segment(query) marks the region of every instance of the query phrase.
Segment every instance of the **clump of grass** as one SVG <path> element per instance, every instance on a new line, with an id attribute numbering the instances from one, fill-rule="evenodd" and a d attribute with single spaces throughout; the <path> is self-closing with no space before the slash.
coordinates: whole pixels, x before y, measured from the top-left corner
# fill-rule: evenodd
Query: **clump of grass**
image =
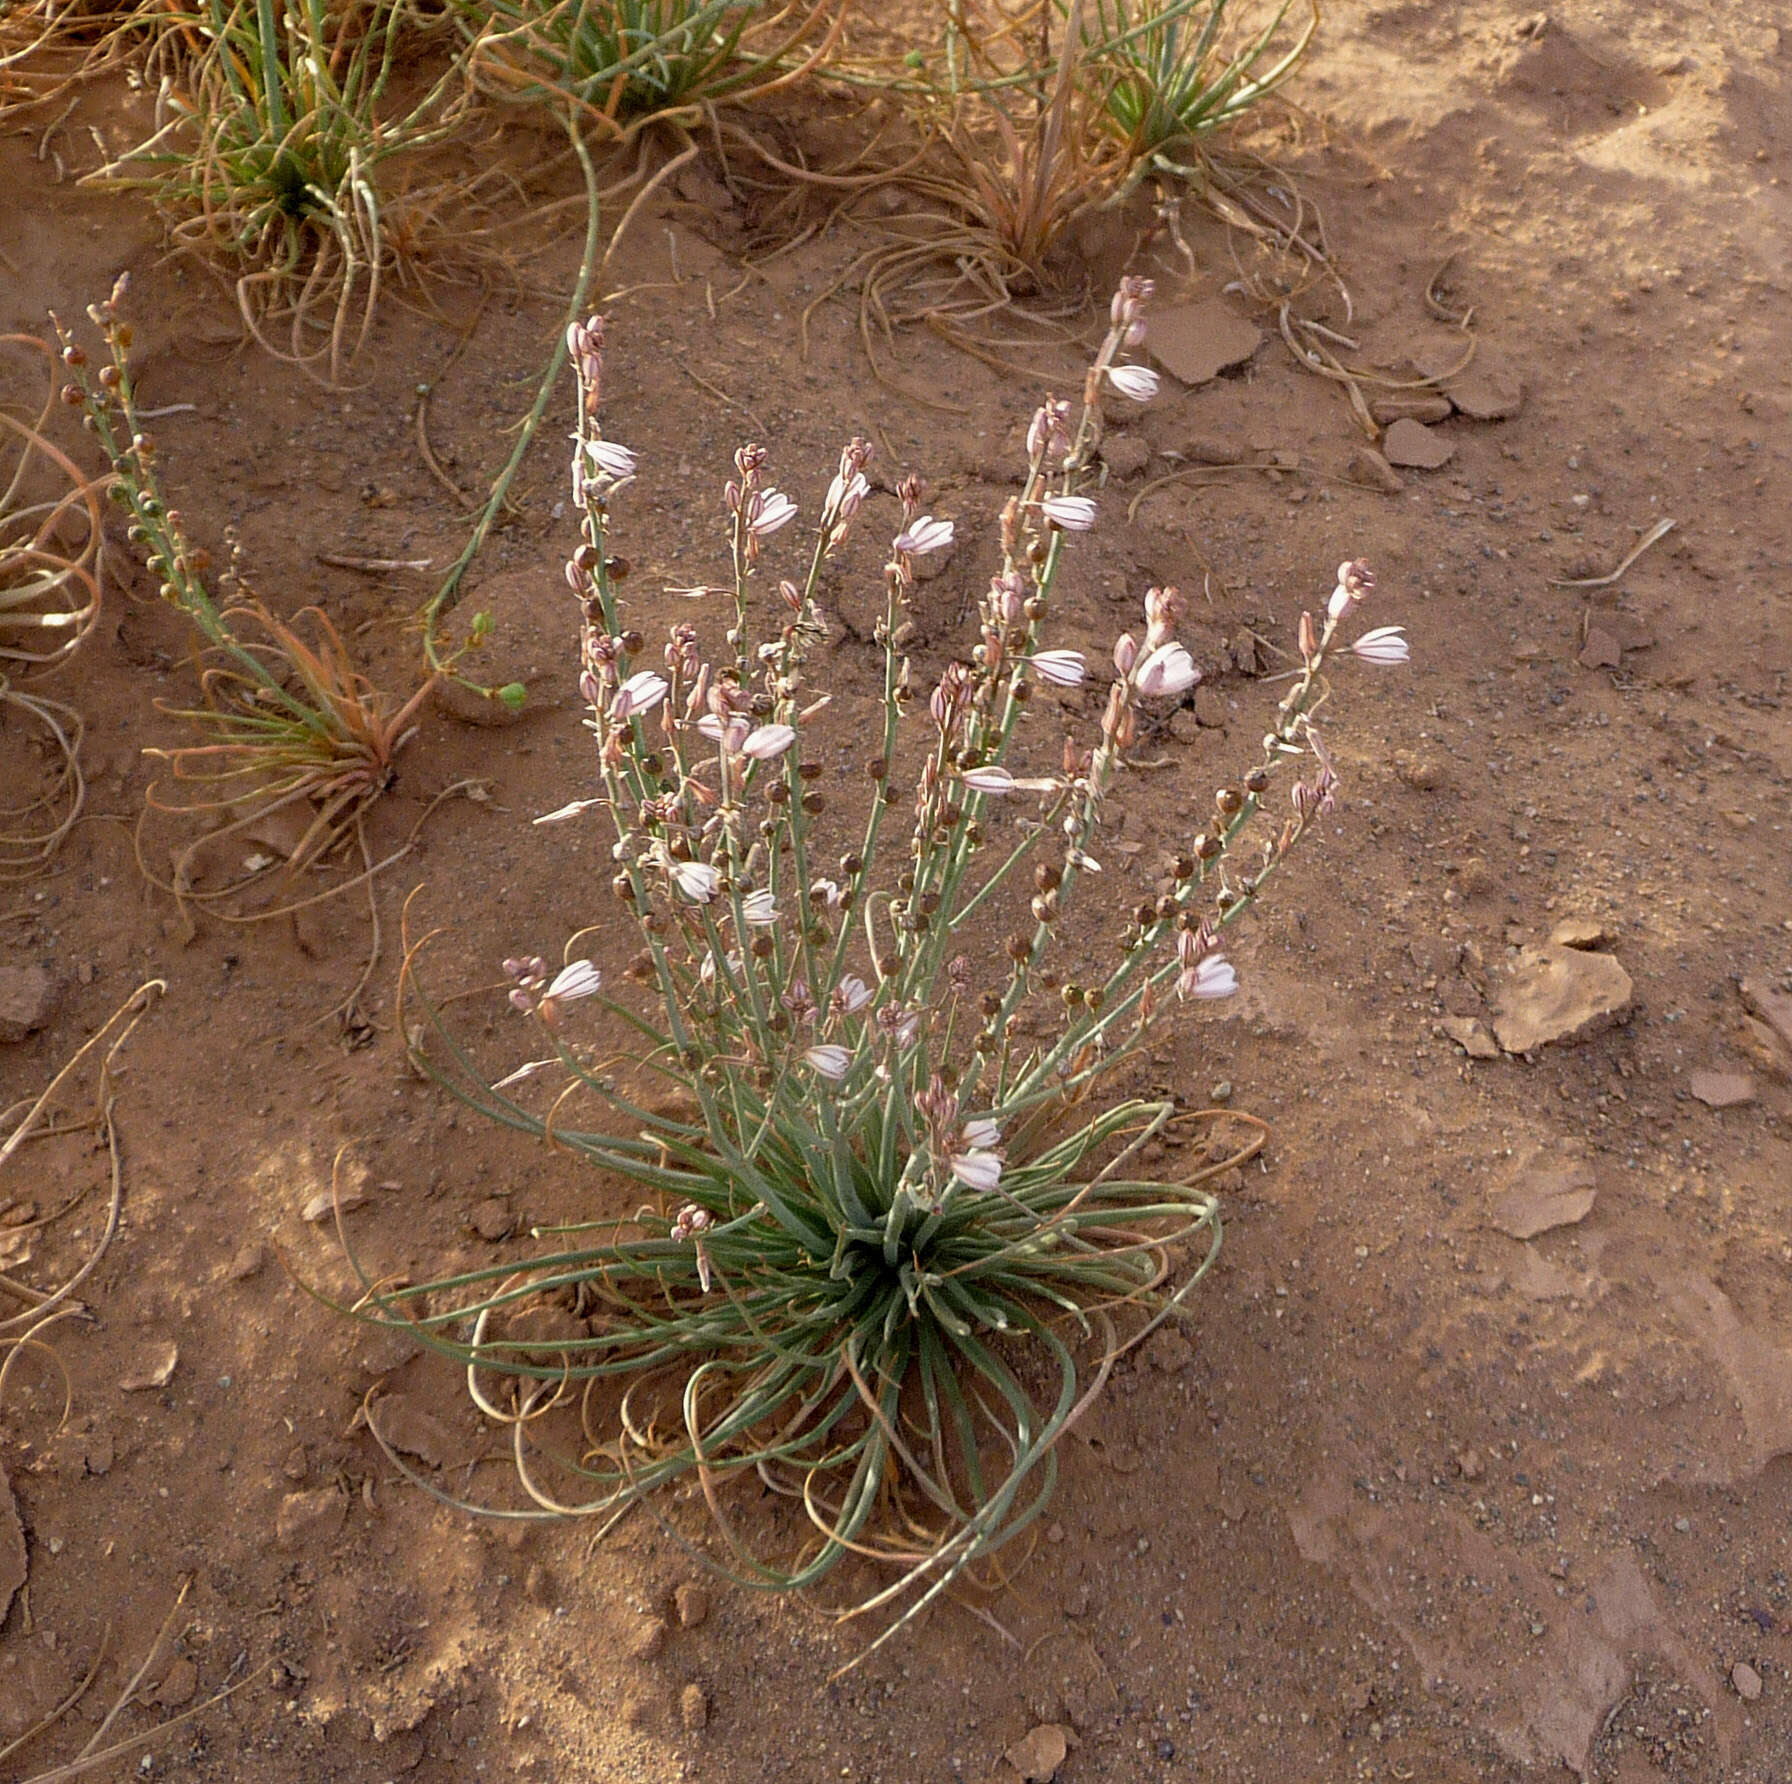
<path id="1" fill-rule="evenodd" d="M 28 790 L 22 775 L 13 780 L 0 807 L 0 881 L 27 877 L 47 866 L 76 822 L 85 800 L 79 757 L 84 722 L 76 708 L 37 692 L 34 685 L 66 663 L 90 632 L 100 604 L 99 559 L 101 532 L 97 487 L 47 435 L 57 386 L 53 350 L 36 335 L 0 335 L 0 351 L 42 358 L 48 384 L 36 415 L 19 416 L 0 406 L 0 714 L 25 719 L 47 741 L 50 763 L 37 788 Z"/>
<path id="2" fill-rule="evenodd" d="M 641 124 L 656 120 L 697 121 L 704 107 L 760 99 L 803 78 L 834 49 L 845 23 L 851 0 L 548 0 L 451 0 L 452 10 L 471 47 L 472 65 L 489 87 L 524 100 L 569 99 L 614 137 L 626 137 Z"/>
<path id="3" fill-rule="evenodd" d="M 334 384 L 366 340 L 391 258 L 385 223 L 386 176 L 394 163 L 448 137 L 462 117 L 465 82 L 459 58 L 450 56 L 433 79 L 417 81 L 416 13 L 407 0 L 206 0 L 193 10 L 156 10 L 159 46 L 176 46 L 159 85 L 156 130 L 146 141 L 88 177 L 94 183 L 143 187 L 172 218 L 172 241 L 231 273 L 245 325 L 273 352 Z"/>
<path id="4" fill-rule="evenodd" d="M 171 801 L 152 787 L 148 809 L 224 819 L 177 857 L 172 882 L 163 882 L 138 856 L 145 875 L 183 901 L 229 915 L 234 901 L 252 884 L 262 894 L 353 850 L 361 870 L 331 891 L 366 880 L 386 864 L 372 859 L 363 821 L 370 806 L 395 783 L 398 757 L 416 733 L 419 710 L 439 674 L 451 671 L 455 652 L 402 701 L 386 697 L 355 667 L 331 620 L 314 606 L 288 622 L 244 591 L 236 564 L 219 581 L 235 595 L 221 603 L 207 584 L 210 554 L 190 543 L 179 512 L 168 507 L 160 489 L 157 448 L 137 413 L 129 361 L 133 329 L 119 312 L 127 282 L 121 278 L 108 301 L 89 310 L 107 346 L 107 360 L 92 374 L 85 350 L 59 325 L 63 359 L 75 380 L 68 388 L 113 466 L 110 493 L 130 516 L 129 538 L 157 580 L 159 594 L 190 622 L 203 655 L 200 706 L 173 712 L 205 734 L 202 742 L 146 752 L 168 763 L 173 781 L 204 789 L 190 798 Z M 291 807 L 305 811 L 307 821 L 281 875 L 271 881 L 257 869 L 210 892 L 195 891 L 190 876 L 197 852 Z M 253 919 L 284 913 L 290 905 L 255 910 Z"/>
<path id="5" fill-rule="evenodd" d="M 1097 44 L 1089 60 L 1105 88 L 1104 121 L 1122 143 L 1129 168 L 1123 190 L 1148 174 L 1200 182 L 1206 171 L 1198 158 L 1203 141 L 1233 125 L 1290 78 L 1303 60 L 1320 20 L 1318 0 L 1306 0 L 1305 16 L 1290 34 L 1282 34 L 1296 0 L 1261 9 L 1238 43 L 1226 31 L 1233 0 L 1094 0 Z"/>
<path id="6" fill-rule="evenodd" d="M 1068 229 L 1086 213 L 1119 207 L 1147 180 L 1172 204 L 1184 189 L 1236 220 L 1238 179 L 1218 171 L 1211 147 L 1295 72 L 1319 20 L 1316 0 L 1303 28 L 1285 31 L 1294 0 L 1258 10 L 1240 39 L 1235 0 L 1072 0 L 1015 17 L 952 4 L 938 53 L 829 70 L 832 79 L 901 98 L 925 149 L 888 168 L 882 184 L 901 188 L 915 201 L 871 220 L 880 242 L 855 259 L 825 296 L 857 286 L 862 340 L 881 381 L 876 342 L 893 348 L 896 329 L 918 321 L 976 356 L 1016 371 L 1026 370 L 993 350 L 1006 344 L 976 333 L 977 325 L 1006 312 L 1061 339 L 1089 296 L 1081 263 L 1061 251 Z M 904 393 L 935 408 L 949 406 L 912 389 Z"/>
<path id="7" fill-rule="evenodd" d="M 1098 524 L 1095 458 L 1107 396 L 1147 397 L 1155 376 L 1123 356 L 1143 338 L 1149 283 L 1124 282 L 1080 406 L 1048 399 L 1032 418 L 1021 486 L 1000 513 L 1001 561 L 979 606 L 977 642 L 924 690 L 908 657 L 915 564 L 955 535 L 906 479 L 883 573 L 882 692 L 847 784 L 831 786 L 810 650 L 826 630 L 822 585 L 871 501 L 866 441 L 849 441 L 789 576 L 771 569 L 802 508 L 775 484 L 766 447 L 743 446 L 725 492 L 728 582 L 686 591 L 699 602 L 656 650 L 630 620 L 611 533 L 638 459 L 601 430 L 604 327 L 597 318 L 570 331 L 581 392 L 573 464 L 584 537 L 566 565 L 597 770 L 593 790 L 537 822 L 600 822 L 609 834 L 616 913 L 641 946 L 618 988 L 570 941 L 560 968 L 524 954 L 503 963 L 509 1004 L 535 1027 L 546 1050 L 493 1082 L 421 983 L 422 943 L 407 946 L 408 1031 L 418 1061 L 475 1108 L 644 1192 L 633 1213 L 546 1229 L 542 1254 L 419 1284 L 361 1278 L 360 1318 L 396 1324 L 462 1364 L 481 1412 L 506 1427 L 532 1516 L 663 1510 L 678 1482 L 700 1486 L 735 1578 L 781 1591 L 818 1585 L 851 1557 L 891 1570 L 848 1614 L 895 1610 L 880 1641 L 1037 1519 L 1053 1491 L 1056 1445 L 1122 1353 L 1187 1302 L 1221 1240 L 1211 1176 L 1257 1149 L 1262 1129 L 1180 1182 L 1140 1174 L 1141 1151 L 1175 1122 L 1238 1119 L 1121 1088 L 1158 1023 L 1237 986 L 1220 942 L 1331 807 L 1337 780 L 1315 719 L 1340 654 L 1385 664 L 1407 659 L 1400 627 L 1376 627 L 1345 650 L 1340 632 L 1374 587 L 1364 565 L 1345 563 L 1322 617 L 1300 620 L 1300 667 L 1269 725 L 1261 759 L 1222 787 L 1161 888 L 1125 918 L 1109 969 L 1072 977 L 1060 969 L 1071 907 L 1101 869 L 1102 841 L 1139 726 L 1198 682 L 1173 588 L 1145 594 L 1143 634 L 1117 638 L 1099 721 L 1059 751 L 1029 741 L 1035 693 L 1093 681 L 1100 667 L 1050 639 L 1059 579 L 1080 535 Z M 626 1039 L 620 1052 L 583 1038 L 594 1008 Z M 747 1488 L 769 1488 L 790 1510 L 770 1528 Z M 1299 767 L 1283 820 L 1268 815 L 1273 786 Z"/>

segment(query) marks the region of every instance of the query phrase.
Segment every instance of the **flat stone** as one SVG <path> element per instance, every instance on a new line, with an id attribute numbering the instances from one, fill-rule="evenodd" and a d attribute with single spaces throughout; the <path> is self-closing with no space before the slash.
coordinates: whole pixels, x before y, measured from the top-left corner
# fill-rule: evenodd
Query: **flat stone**
<path id="1" fill-rule="evenodd" d="M 1447 420 L 1454 412 L 1454 406 L 1447 397 L 1439 393 L 1415 393 L 1409 395 L 1387 396 L 1373 402 L 1370 407 L 1371 416 L 1380 426 L 1387 427 L 1400 420 L 1409 419 L 1426 425 Z"/>
<path id="2" fill-rule="evenodd" d="M 674 1594 L 674 1605 L 680 1626 L 687 1629 L 699 1627 L 707 1620 L 710 1612 L 710 1598 L 706 1589 L 700 1582 L 688 1581 L 679 1585 Z"/>
<path id="3" fill-rule="evenodd" d="M 1633 990 L 1631 978 L 1613 956 L 1604 953 L 1548 944 L 1524 947 L 1494 999 L 1491 1026 L 1501 1046 L 1509 1053 L 1526 1053 L 1546 1044 L 1577 1044 L 1613 1025 L 1630 1007 Z"/>
<path id="4" fill-rule="evenodd" d="M 1198 725 L 1203 728 L 1222 730 L 1227 726 L 1229 714 L 1226 699 L 1217 689 L 1201 686 L 1196 689 L 1193 704 L 1194 716 Z"/>
<path id="5" fill-rule="evenodd" d="M 1690 1073 L 1688 1081 L 1691 1095 L 1714 1110 L 1750 1104 L 1756 1099 L 1756 1085 L 1751 1075 L 1744 1071 L 1700 1069 Z"/>
<path id="6" fill-rule="evenodd" d="M 276 1518 L 276 1539 L 283 1549 L 293 1549 L 311 1539 L 325 1543 L 340 1534 L 346 1522 L 348 1506 L 345 1496 L 334 1486 L 288 1494 L 282 1499 Z"/>
<path id="7" fill-rule="evenodd" d="M 1589 624 L 1576 660 L 1584 669 L 1617 669 L 1622 663 L 1622 644 L 1614 634 L 1599 625 Z"/>
<path id="8" fill-rule="evenodd" d="M 1455 447 L 1452 442 L 1432 432 L 1422 424 L 1409 419 L 1402 419 L 1389 426 L 1383 442 L 1383 455 L 1391 466 L 1421 469 L 1437 469 L 1454 458 Z"/>
<path id="9" fill-rule="evenodd" d="M 1441 1020 L 1439 1025 L 1445 1034 L 1472 1059 L 1493 1060 L 1501 1057 L 1501 1051 L 1491 1034 L 1481 1022 L 1469 1016 L 1447 1016 Z"/>
<path id="10" fill-rule="evenodd" d="M 631 1656 L 641 1662 L 657 1658 L 664 1649 L 669 1627 L 663 1619 L 655 1617 L 645 1621 L 628 1645 Z"/>
<path id="11" fill-rule="evenodd" d="M 1149 317 L 1147 341 L 1150 352 L 1160 365 L 1180 382 L 1192 386 L 1206 383 L 1228 370 L 1248 362 L 1263 341 L 1260 330 L 1221 300 L 1210 299 L 1199 302 L 1154 309 Z"/>
<path id="12" fill-rule="evenodd" d="M 45 1025 L 55 1006 L 57 991 L 55 981 L 45 969 L 36 965 L 0 966 L 0 1044 L 18 1043 Z"/>
<path id="13" fill-rule="evenodd" d="M 1535 1154 L 1513 1176 L 1508 1187 L 1490 1196 L 1488 1211 L 1491 1225 L 1517 1239 L 1526 1240 L 1561 1226 L 1576 1224 L 1590 1214 L 1597 1197 L 1596 1181 L 1591 1165 L 1584 1160 Z"/>
<path id="14" fill-rule="evenodd" d="M 1596 919 L 1580 917 L 1568 917 L 1558 921 L 1550 931 L 1549 942 L 1555 946 L 1581 950 L 1593 950 L 1603 947 L 1615 938 L 1608 925 Z"/>
<path id="15" fill-rule="evenodd" d="M 170 1341 L 157 1346 L 142 1359 L 137 1369 L 120 1380 L 118 1385 L 122 1391 L 131 1392 L 158 1390 L 168 1385 L 174 1375 L 179 1359 L 178 1345 Z"/>
<path id="16" fill-rule="evenodd" d="M 1403 492 L 1406 486 L 1405 481 L 1381 453 L 1368 446 L 1360 446 L 1353 452 L 1347 468 L 1348 474 L 1353 481 L 1384 493 L 1397 494 Z"/>
<path id="17" fill-rule="evenodd" d="M 1526 395 L 1524 383 L 1506 363 L 1482 348 L 1464 371 L 1444 386 L 1445 393 L 1457 411 L 1475 421 L 1496 421 L 1516 416 L 1522 409 Z"/>
<path id="18" fill-rule="evenodd" d="M 1743 1700 L 1751 1702 L 1759 1700 L 1763 1691 L 1763 1680 L 1757 1669 L 1746 1662 L 1737 1662 L 1732 1668 L 1730 1674 L 1732 1685 Z"/>

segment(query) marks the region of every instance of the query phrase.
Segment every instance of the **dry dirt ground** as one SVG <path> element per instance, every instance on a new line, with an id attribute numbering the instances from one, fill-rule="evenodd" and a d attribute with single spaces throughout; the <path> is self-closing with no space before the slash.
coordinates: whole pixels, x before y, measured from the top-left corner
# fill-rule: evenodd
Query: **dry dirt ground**
<path id="1" fill-rule="evenodd" d="M 139 575 L 54 690 L 87 714 L 90 812 L 48 875 L 4 900 L 4 960 L 47 967 L 59 991 L 46 1024 L 0 1052 L 0 1106 L 33 1094 L 141 980 L 168 983 L 118 1063 L 123 1225 L 54 1344 L 73 1396 L 41 1355 L 20 1353 L 0 1413 L 0 1583 L 28 1571 L 0 1630 L 0 1746 L 54 1708 L 106 1653 L 81 1705 L 0 1768 L 30 1778 L 81 1751 L 190 1579 L 175 1646 L 105 1738 L 133 1733 L 246 1677 L 246 1687 L 110 1769 L 213 1780 L 1012 1780 L 1006 1750 L 1041 1722 L 1068 1731 L 1062 1780 L 1515 1780 L 1569 1769 L 1609 1784 L 1783 1780 L 1792 1774 L 1792 837 L 1792 526 L 1792 33 L 1766 0 L 1469 6 L 1336 3 L 1280 144 L 1351 281 L 1355 364 L 1422 367 L 1461 339 L 1424 301 L 1473 307 L 1483 412 L 1439 423 L 1449 463 L 1368 488 L 1343 390 L 1300 368 L 1274 330 L 1228 375 L 1161 395 L 1114 452 L 1102 529 L 1071 562 L 1059 642 L 1104 650 L 1151 581 L 1181 583 L 1210 696 L 1156 738 L 1095 918 L 1133 903 L 1256 741 L 1297 616 L 1352 553 L 1380 570 L 1374 619 L 1410 629 L 1410 670 L 1344 678 L 1333 729 L 1346 791 L 1329 836 L 1235 941 L 1243 994 L 1162 1042 L 1152 1071 L 1195 1107 L 1218 1085 L 1274 1126 L 1264 1163 L 1228 1186 L 1226 1249 L 1186 1323 L 1129 1364 L 1071 1440 L 1049 1530 L 962 1602 L 833 1684 L 864 1637 L 819 1612 L 712 1582 L 674 1603 L 699 1570 L 663 1529 L 640 1517 L 610 1533 L 474 1521 L 406 1485 L 356 1422 L 376 1386 L 439 1484 L 507 1503 L 505 1472 L 452 1374 L 307 1298 L 351 1283 L 332 1229 L 301 1218 L 343 1145 L 367 1198 L 345 1220 L 372 1265 L 419 1273 L 528 1253 L 527 1229 L 610 1192 L 468 1115 L 408 1069 L 394 1014 L 396 921 L 410 888 L 443 985 L 489 985 L 496 960 L 606 920 L 593 832 L 527 822 L 588 788 L 564 592 L 559 421 L 524 470 L 522 511 L 482 559 L 474 599 L 503 616 L 497 659 L 528 673 L 531 707 L 507 729 L 430 714 L 376 820 L 375 846 L 397 846 L 437 792 L 469 778 L 380 885 L 386 951 L 352 1035 L 331 1015 L 367 956 L 367 910 L 350 897 L 264 927 L 184 926 L 134 868 L 130 826 L 192 680 L 183 638 Z M 145 403 L 195 405 L 157 423 L 173 496 L 202 540 L 238 527 L 256 585 L 281 605 L 319 600 L 395 686 L 410 676 L 422 579 L 322 567 L 319 550 L 445 561 L 466 521 L 416 450 L 417 385 L 444 470 L 481 488 L 504 456 L 561 301 L 493 302 L 448 370 L 457 334 L 391 307 L 354 390 L 329 395 L 240 341 L 230 305 L 200 272 L 165 262 L 140 207 L 63 184 L 32 123 L 0 141 L 5 328 L 74 313 L 132 267 Z M 738 438 L 768 439 L 782 483 L 813 504 L 845 434 L 873 428 L 962 528 L 953 560 L 923 589 L 921 666 L 937 670 L 992 562 L 992 524 L 1037 387 L 914 334 L 899 373 L 966 412 L 929 411 L 870 380 L 846 304 L 799 318 L 859 247 L 840 233 L 747 266 L 753 231 L 710 169 L 640 226 L 612 272 L 610 430 L 644 454 L 618 526 L 651 625 L 675 609 L 660 589 L 716 573 L 718 488 Z M 1515 964 L 1570 918 L 1629 975 L 1629 1007 L 1579 1045 L 1471 1059 Z M 7 1250 L 9 1275 L 53 1282 L 100 1236 L 107 1161 L 86 1136 L 36 1143 L 7 1166 L 0 1206 L 76 1212 Z M 1189 264 L 1159 242 L 1165 296 L 1220 297 L 1235 273 L 1219 225 L 1188 215 Z M 845 582 L 823 676 L 840 689 L 840 750 L 868 708 L 867 647 Z M 92 94 L 51 142 L 73 174 L 121 100 Z M 492 992 L 456 1007 L 495 1056 L 525 1049 Z M 1605 589 L 1559 586 L 1612 568 L 1664 516 L 1676 527 Z M 1132 499 L 1178 465 L 1225 456 L 1265 469 L 1218 468 Z M 563 293 L 577 249 L 562 241 L 532 271 Z M 0 744 L 8 786 L 37 771 L 12 727 Z M 593 951 L 615 972 L 629 940 L 600 930 Z"/>

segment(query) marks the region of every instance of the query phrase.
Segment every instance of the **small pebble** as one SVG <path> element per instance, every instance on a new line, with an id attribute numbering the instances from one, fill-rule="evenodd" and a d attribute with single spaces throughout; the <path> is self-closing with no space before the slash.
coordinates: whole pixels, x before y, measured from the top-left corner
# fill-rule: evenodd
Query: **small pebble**
<path id="1" fill-rule="evenodd" d="M 1732 1668 L 1731 1681 L 1739 1696 L 1746 1701 L 1754 1702 L 1762 1696 L 1763 1682 L 1760 1673 L 1752 1666 L 1745 1662 L 1739 1662 Z"/>
<path id="2" fill-rule="evenodd" d="M 661 1618 L 652 1618 L 645 1622 L 628 1647 L 632 1658 L 644 1661 L 656 1658 L 663 1650 L 668 1632 L 666 1623 Z"/>
<path id="3" fill-rule="evenodd" d="M 1234 1087 L 1230 1080 L 1221 1080 L 1213 1085 L 1210 1090 L 1210 1101 L 1216 1105 L 1223 1105 L 1229 1102 L 1234 1092 Z"/>
<path id="4" fill-rule="evenodd" d="M 673 1600 L 680 1626 L 687 1629 L 699 1627 L 707 1618 L 710 1610 L 710 1601 L 707 1591 L 701 1584 L 694 1582 L 685 1582 L 676 1589 Z"/>

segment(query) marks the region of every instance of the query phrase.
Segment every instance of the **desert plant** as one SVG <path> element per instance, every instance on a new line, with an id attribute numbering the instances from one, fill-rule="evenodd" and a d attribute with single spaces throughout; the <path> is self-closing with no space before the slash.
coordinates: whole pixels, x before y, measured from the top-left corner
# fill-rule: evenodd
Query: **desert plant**
<path id="1" fill-rule="evenodd" d="M 1095 735 L 1043 764 L 1025 737 L 1035 690 L 1080 687 L 1096 673 L 1080 652 L 1048 643 L 1057 581 L 1075 539 L 1098 522 L 1094 464 L 1106 395 L 1148 396 L 1154 374 L 1121 356 L 1142 339 L 1149 283 L 1127 279 L 1085 382 L 1081 412 L 1049 398 L 1032 419 L 1022 486 L 1001 510 L 1001 562 L 980 605 L 980 641 L 923 695 L 907 653 L 915 563 L 954 539 L 908 479 L 883 573 L 882 700 L 862 753 L 861 805 L 832 817 L 809 653 L 826 628 L 821 589 L 871 496 L 866 442 L 849 441 L 821 505 L 802 580 L 770 580 L 766 561 L 799 512 L 758 444 L 741 448 L 726 493 L 730 584 L 690 590 L 721 635 L 681 622 L 654 653 L 626 613 L 610 527 L 638 461 L 601 431 L 602 321 L 571 330 L 580 391 L 573 471 L 584 536 L 564 570 L 579 615 L 580 683 L 596 742 L 597 789 L 537 822 L 604 820 L 613 830 L 614 896 L 642 946 L 627 975 L 646 995 L 613 994 L 574 937 L 558 970 L 535 956 L 505 961 L 509 1003 L 535 1023 L 551 1050 L 492 1083 L 421 983 L 422 943 L 407 946 L 408 1031 L 417 1060 L 473 1106 L 648 1192 L 633 1215 L 551 1229 L 545 1254 L 412 1286 L 360 1277 L 359 1318 L 399 1324 L 464 1365 L 480 1410 L 512 1429 L 515 1465 L 541 1516 L 573 1511 L 608 1519 L 694 1476 L 727 1542 L 729 1572 L 774 1589 L 814 1585 L 850 1555 L 891 1565 L 896 1578 L 855 1607 L 904 1606 L 879 1641 L 1037 1516 L 1053 1488 L 1054 1446 L 1122 1353 L 1185 1302 L 1220 1244 L 1219 1209 L 1206 1181 L 1260 1144 L 1260 1133 L 1177 1184 L 1134 1175 L 1142 1148 L 1174 1122 L 1236 1119 L 1117 1089 L 1146 1035 L 1184 1001 L 1228 996 L 1237 980 L 1218 943 L 1332 804 L 1336 778 L 1315 722 L 1343 625 L 1374 587 L 1364 565 L 1345 563 L 1322 619 L 1300 619 L 1300 666 L 1270 725 L 1261 761 L 1216 794 L 1211 817 L 1126 925 L 1112 970 L 1069 983 L 1050 964 L 1076 893 L 1099 871 L 1103 819 L 1142 717 L 1188 694 L 1200 673 L 1175 634 L 1182 603 L 1173 588 L 1148 591 L 1143 636 L 1119 638 Z M 789 1496 L 799 1529 L 780 1550 L 750 1536 L 727 1484 L 746 1476 Z M 580 1040 L 583 1006 L 604 1010 L 635 1041 L 632 1054 L 600 1053 Z M 1373 664 L 1407 659 L 1400 627 L 1376 627 L 1349 648 Z M 1299 762 L 1289 817 L 1258 832 L 1273 781 Z M 574 1111 L 588 1101 L 621 1131 L 587 1131 Z M 577 1427 L 556 1442 L 553 1412 L 571 1401 Z M 1027 916 L 1001 943 L 998 914 L 1018 903 Z"/>
<path id="2" fill-rule="evenodd" d="M 360 822 L 366 810 L 394 781 L 397 757 L 416 733 L 418 712 L 435 678 L 432 673 L 402 702 L 385 697 L 355 668 L 333 623 L 316 607 L 287 622 L 243 590 L 235 562 L 221 579 L 236 595 L 221 604 L 207 585 L 210 554 L 190 543 L 179 512 L 168 507 L 159 487 L 157 447 L 137 414 L 129 358 L 134 332 L 120 312 L 128 281 L 122 276 L 108 300 L 88 311 L 107 344 L 107 360 L 93 373 L 85 349 L 58 323 L 63 359 L 73 378 L 65 393 L 84 413 L 112 467 L 110 494 L 130 515 L 129 539 L 142 555 L 164 599 L 193 627 L 202 656 L 200 707 L 173 711 L 204 734 L 204 742 L 145 752 L 168 763 L 175 781 L 200 785 L 205 791 L 171 805 L 152 788 L 148 809 L 205 813 L 225 819 L 178 858 L 171 885 L 144 871 L 180 898 L 219 906 L 250 884 L 269 886 L 257 869 L 220 890 L 197 895 L 186 876 L 195 852 L 288 807 L 302 807 L 309 816 L 279 884 L 358 842 L 365 877 L 375 872 Z M 478 642 L 478 622 L 462 649 Z"/>
<path id="3" fill-rule="evenodd" d="M 270 349 L 333 382 L 367 338 L 390 257 L 384 230 L 382 176 L 387 165 L 443 139 L 454 128 L 465 83 L 459 59 L 451 56 L 419 93 L 399 100 L 417 56 L 403 53 L 416 21 L 406 0 L 359 0 L 334 7 L 325 0 L 206 0 L 192 12 L 159 9 L 155 20 L 164 40 L 184 46 L 160 80 L 157 128 L 147 140 L 88 177 L 94 184 L 142 186 L 172 218 L 172 240 L 231 272 L 244 322 Z M 287 344 L 276 348 L 269 332 L 284 328 Z"/>
<path id="4" fill-rule="evenodd" d="M 473 65 L 492 88 L 527 99 L 569 98 L 619 136 L 635 124 L 672 114 L 694 119 L 702 105 L 758 98 L 794 82 L 815 67 L 836 44 L 850 8 L 847 0 L 561 0 L 451 0 L 452 9 L 472 49 Z"/>
<path id="5" fill-rule="evenodd" d="M 1105 87 L 1103 106 L 1107 126 L 1122 141 L 1129 166 L 1128 185 L 1149 173 L 1198 178 L 1201 168 L 1177 158 L 1197 151 L 1201 140 L 1236 122 L 1296 71 L 1320 22 L 1318 0 L 1307 0 L 1307 15 L 1287 42 L 1278 37 L 1296 0 L 1283 0 L 1234 47 L 1226 36 L 1228 0 L 1095 0 L 1095 22 L 1089 64 Z"/>
<path id="6" fill-rule="evenodd" d="M 37 692 L 33 684 L 64 664 L 88 634 L 99 609 L 100 510 L 95 485 L 47 435 L 58 385 L 53 354 L 45 340 L 23 334 L 0 337 L 0 349 L 21 350 L 44 361 L 48 383 L 36 415 L 19 416 L 0 406 L 0 714 L 26 720 L 47 742 L 50 763 L 35 790 L 15 773 L 0 811 L 0 881 L 37 872 L 51 860 L 80 814 L 85 794 L 79 756 L 83 725 L 78 709 Z"/>

